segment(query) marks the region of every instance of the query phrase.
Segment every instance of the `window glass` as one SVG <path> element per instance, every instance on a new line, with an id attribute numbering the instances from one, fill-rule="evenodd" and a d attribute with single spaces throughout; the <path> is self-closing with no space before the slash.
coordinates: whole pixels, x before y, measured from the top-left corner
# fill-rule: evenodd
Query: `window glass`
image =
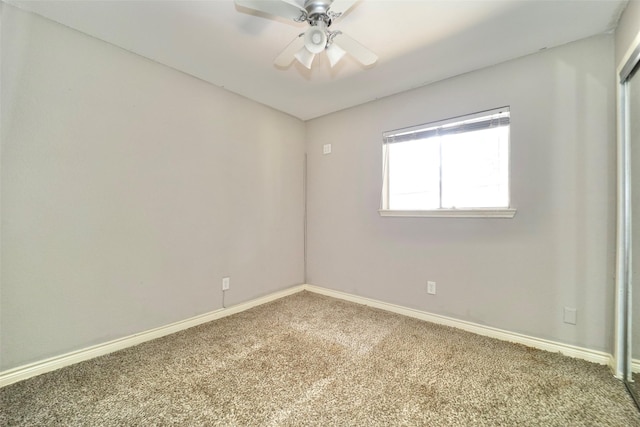
<path id="1" fill-rule="evenodd" d="M 402 210 L 471 209 L 478 208 L 509 208 L 509 139 L 510 113 L 508 107 L 498 109 L 385 133 L 383 146 L 384 162 L 383 209 Z"/>

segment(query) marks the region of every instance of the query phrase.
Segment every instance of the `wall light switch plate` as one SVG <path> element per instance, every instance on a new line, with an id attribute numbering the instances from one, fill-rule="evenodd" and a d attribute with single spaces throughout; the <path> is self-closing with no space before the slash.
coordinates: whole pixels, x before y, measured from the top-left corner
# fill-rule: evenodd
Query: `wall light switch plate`
<path id="1" fill-rule="evenodd" d="M 332 148 L 331 144 L 324 144 L 323 147 L 323 154 L 330 154 L 332 152 Z"/>
<path id="2" fill-rule="evenodd" d="M 230 278 L 228 277 L 224 277 L 222 280 L 222 290 L 224 291 L 229 290 L 230 282 Z"/>

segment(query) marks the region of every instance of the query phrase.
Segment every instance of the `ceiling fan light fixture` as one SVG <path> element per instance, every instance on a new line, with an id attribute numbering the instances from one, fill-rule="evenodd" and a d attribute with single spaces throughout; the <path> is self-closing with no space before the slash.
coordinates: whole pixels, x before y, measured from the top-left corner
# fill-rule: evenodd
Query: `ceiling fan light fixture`
<path id="1" fill-rule="evenodd" d="M 307 68 L 310 69 L 313 61 L 315 57 L 315 53 L 314 53 L 310 51 L 305 47 L 304 47 L 298 51 L 294 56 L 299 62 Z"/>
<path id="2" fill-rule="evenodd" d="M 305 33 L 304 38 L 304 42 L 306 49 L 315 54 L 321 53 L 326 47 L 328 39 L 324 23 L 320 22 L 316 25 L 312 25 Z"/>
<path id="3" fill-rule="evenodd" d="M 326 52 L 331 67 L 334 67 L 347 52 L 335 44 L 333 43 L 327 47 Z"/>
<path id="4" fill-rule="evenodd" d="M 342 17 L 358 0 L 235 0 L 236 5 L 242 8 L 247 8 L 264 13 L 289 19 L 299 23 L 306 22 L 309 26 L 306 31 L 300 34 L 275 58 L 274 65 L 280 68 L 287 68 L 295 59 L 310 70 L 315 56 L 326 50 L 331 67 L 335 66 L 347 53 L 356 61 L 367 68 L 373 65 L 378 61 L 377 55 L 361 44 L 339 31 L 330 31 L 329 29 L 334 21 Z M 339 37 L 338 45 L 333 44 L 335 37 Z"/>

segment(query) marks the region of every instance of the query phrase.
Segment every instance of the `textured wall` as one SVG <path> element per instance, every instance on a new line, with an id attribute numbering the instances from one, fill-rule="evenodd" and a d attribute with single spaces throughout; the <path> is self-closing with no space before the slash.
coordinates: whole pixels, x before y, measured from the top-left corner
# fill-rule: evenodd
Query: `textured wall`
<path id="1" fill-rule="evenodd" d="M 613 36 L 609 35 L 591 38 L 467 74 L 307 122 L 308 188 L 308 226 L 307 283 L 533 336 L 610 352 L 613 332 L 615 223 L 615 97 Z M 381 183 L 381 135 L 385 131 L 502 106 L 511 106 L 511 201 L 518 210 L 515 219 L 405 218 L 380 217 L 378 213 Z M 577 326 L 563 323 L 563 306 L 578 308 Z M 437 281 L 437 296 L 426 295 L 426 280 Z M 333 143 L 333 154 L 322 155 L 322 144 Z"/>
<path id="2" fill-rule="evenodd" d="M 2 184 L 1 371 L 222 308 L 221 277 L 231 275 L 231 289 L 226 295 L 226 304 L 235 304 L 303 282 L 303 199 L 304 125 L 301 121 L 26 12 L 4 5 L 2 15 Z"/>

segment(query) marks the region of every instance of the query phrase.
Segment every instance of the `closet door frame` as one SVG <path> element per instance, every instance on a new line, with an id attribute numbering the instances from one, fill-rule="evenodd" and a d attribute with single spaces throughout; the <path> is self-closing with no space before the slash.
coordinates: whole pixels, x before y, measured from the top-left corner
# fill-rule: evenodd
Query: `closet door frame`
<path id="1" fill-rule="evenodd" d="M 616 281 L 616 305 L 614 363 L 615 376 L 626 382 L 632 381 L 632 343 L 631 339 L 632 325 L 632 276 L 633 272 L 631 267 L 632 251 L 631 188 L 631 137 L 629 129 L 630 119 L 629 84 L 632 78 L 640 80 L 640 73 L 637 69 L 640 65 L 640 40 L 636 40 L 635 45 L 627 56 L 627 60 L 619 71 L 618 102 L 617 175 L 617 192 Z"/>

